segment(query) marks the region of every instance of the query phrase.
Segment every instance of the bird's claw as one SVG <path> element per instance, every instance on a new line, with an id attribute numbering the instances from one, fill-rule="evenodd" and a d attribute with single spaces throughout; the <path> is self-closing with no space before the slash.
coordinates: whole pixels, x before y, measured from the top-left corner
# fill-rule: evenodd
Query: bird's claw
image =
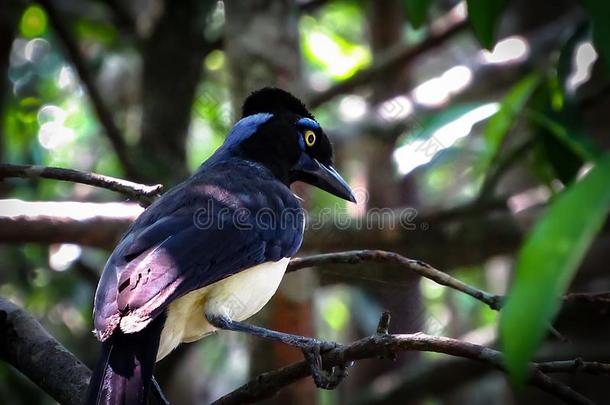
<path id="1" fill-rule="evenodd" d="M 317 342 L 311 346 L 302 349 L 306 360 L 309 365 L 314 382 L 317 387 L 323 389 L 331 390 L 336 388 L 348 374 L 347 370 L 348 366 L 344 364 L 331 367 L 327 369 L 323 369 L 322 354 L 325 352 L 335 349 L 337 345 L 336 343 L 322 342 Z"/>

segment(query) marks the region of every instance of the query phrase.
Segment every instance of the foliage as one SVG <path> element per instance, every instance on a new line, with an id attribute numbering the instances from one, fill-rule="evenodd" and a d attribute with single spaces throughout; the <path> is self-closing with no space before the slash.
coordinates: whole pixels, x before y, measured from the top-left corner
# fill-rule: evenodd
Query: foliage
<path id="1" fill-rule="evenodd" d="M 528 363 L 549 327 L 549 323 L 559 307 L 561 298 L 595 236 L 599 231 L 610 208 L 610 189 L 607 182 L 610 177 L 610 156 L 604 156 L 597 161 L 594 166 L 581 180 L 570 186 L 558 196 L 531 232 L 519 253 L 516 268 L 516 278 L 508 299 L 502 311 L 500 329 L 503 347 L 506 353 L 507 367 L 516 383 L 522 384 L 527 376 Z"/>
<path id="2" fill-rule="evenodd" d="M 506 0 L 467 0 L 469 20 L 473 28 L 474 33 L 479 41 L 485 48 L 490 49 L 493 47 L 495 40 L 495 34 L 500 16 L 506 4 Z"/>

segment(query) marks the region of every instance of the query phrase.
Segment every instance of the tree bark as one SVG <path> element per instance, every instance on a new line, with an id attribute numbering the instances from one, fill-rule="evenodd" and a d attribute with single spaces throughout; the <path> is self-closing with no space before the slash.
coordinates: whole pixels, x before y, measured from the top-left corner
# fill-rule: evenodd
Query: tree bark
<path id="1" fill-rule="evenodd" d="M 0 298 L 0 358 L 12 365 L 25 375 L 59 403 L 66 405 L 80 405 L 85 396 L 91 372 L 87 367 L 55 339 L 28 313 L 10 302 Z"/>
<path id="2" fill-rule="evenodd" d="M 139 163 L 143 166 L 146 179 L 170 185 L 187 177 L 189 172 L 186 163 L 186 140 L 191 119 L 191 111 L 203 70 L 202 61 L 208 51 L 204 31 L 206 19 L 215 2 L 210 0 L 167 1 L 163 2 L 165 9 L 144 47 L 142 88 L 142 127 L 139 145 L 141 152 Z"/>

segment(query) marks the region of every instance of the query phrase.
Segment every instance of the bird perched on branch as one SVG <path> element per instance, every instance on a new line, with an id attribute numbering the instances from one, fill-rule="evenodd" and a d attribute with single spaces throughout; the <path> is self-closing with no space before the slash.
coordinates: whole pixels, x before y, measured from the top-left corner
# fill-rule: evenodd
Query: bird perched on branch
<path id="1" fill-rule="evenodd" d="M 94 332 L 103 345 L 101 355 L 91 380 L 87 400 L 89 404 L 145 404 L 150 390 L 162 400 L 162 394 L 153 376 L 154 364 L 183 342 L 195 341 L 218 329 L 234 330 L 284 342 L 302 348 L 310 364 L 317 386 L 328 388 L 336 384 L 336 376 L 320 371 L 320 342 L 314 339 L 274 331 L 241 322 L 261 310 L 276 291 L 290 259 L 301 246 L 305 219 L 298 199 L 289 188 L 292 182 L 303 181 L 349 201 L 356 202 L 351 189 L 333 167 L 331 145 L 327 136 L 303 103 L 287 92 L 274 88 L 264 88 L 249 95 L 242 108 L 242 117 L 231 130 L 222 146 L 188 179 L 165 194 L 144 211 L 128 230 L 108 260 L 96 291 L 94 310 Z"/>

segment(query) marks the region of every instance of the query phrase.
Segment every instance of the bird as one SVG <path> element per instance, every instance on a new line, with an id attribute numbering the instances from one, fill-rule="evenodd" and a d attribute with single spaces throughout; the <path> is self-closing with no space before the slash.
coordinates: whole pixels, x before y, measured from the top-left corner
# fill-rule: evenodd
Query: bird
<path id="1" fill-rule="evenodd" d="M 299 181 L 312 185 L 347 201 L 356 202 L 353 191 L 333 166 L 333 148 L 328 136 L 302 101 L 287 91 L 272 87 L 265 87 L 250 94 L 243 103 L 241 117 L 230 130 L 223 143 L 188 179 L 169 190 L 143 211 L 127 230 L 107 261 L 95 293 L 93 319 L 95 336 L 102 342 L 101 354 L 92 375 L 86 399 L 87 404 L 145 404 L 151 393 L 159 400 L 166 401 L 154 377 L 154 365 L 182 343 L 195 341 L 220 329 L 239 331 L 284 342 L 301 348 L 310 364 L 316 385 L 332 389 L 333 381 L 319 370 L 320 340 L 274 331 L 243 322 L 261 309 L 276 292 L 290 259 L 298 252 L 303 240 L 305 217 L 300 198 L 289 188 L 292 183 Z"/>

